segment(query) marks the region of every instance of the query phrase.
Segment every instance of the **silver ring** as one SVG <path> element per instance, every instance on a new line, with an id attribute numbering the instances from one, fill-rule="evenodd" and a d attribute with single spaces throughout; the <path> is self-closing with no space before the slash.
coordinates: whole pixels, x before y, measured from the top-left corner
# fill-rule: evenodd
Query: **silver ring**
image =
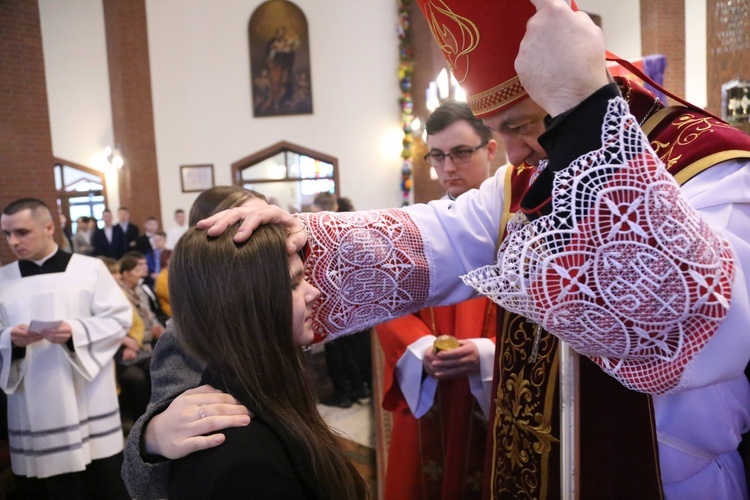
<path id="1" fill-rule="evenodd" d="M 199 408 L 199 416 L 201 419 L 206 417 L 204 410 L 206 405 L 207 404 L 201 404 Z"/>

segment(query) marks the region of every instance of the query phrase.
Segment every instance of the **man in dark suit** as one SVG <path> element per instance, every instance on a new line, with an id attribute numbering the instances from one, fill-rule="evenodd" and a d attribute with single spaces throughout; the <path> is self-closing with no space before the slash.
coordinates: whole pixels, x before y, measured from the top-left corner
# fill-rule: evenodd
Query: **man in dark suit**
<path id="1" fill-rule="evenodd" d="M 144 234 L 140 235 L 136 240 L 135 250 L 147 255 L 153 250 L 153 239 L 159 228 L 159 224 L 158 219 L 154 216 L 148 216 L 144 224 Z"/>
<path id="2" fill-rule="evenodd" d="M 106 256 L 118 260 L 127 252 L 127 247 L 122 229 L 119 225 L 115 226 L 112 225 L 112 214 L 110 210 L 105 209 L 102 214 L 102 219 L 104 226 L 95 230 L 92 237 L 92 242 L 94 249 L 93 256 Z"/>
<path id="3" fill-rule="evenodd" d="M 136 241 L 139 235 L 139 228 L 134 224 L 130 224 L 130 213 L 128 208 L 124 207 L 120 207 L 118 210 L 118 225 L 121 229 L 124 236 L 125 244 L 125 252 L 136 249 Z"/>

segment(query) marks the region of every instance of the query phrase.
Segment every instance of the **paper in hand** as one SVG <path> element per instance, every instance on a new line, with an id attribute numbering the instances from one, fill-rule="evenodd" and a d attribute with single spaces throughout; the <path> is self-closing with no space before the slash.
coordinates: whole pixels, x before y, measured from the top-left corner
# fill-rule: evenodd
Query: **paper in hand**
<path id="1" fill-rule="evenodd" d="M 45 330 L 50 329 L 55 329 L 61 326 L 62 321 L 50 321 L 32 320 L 27 331 L 35 333 L 40 334 Z"/>

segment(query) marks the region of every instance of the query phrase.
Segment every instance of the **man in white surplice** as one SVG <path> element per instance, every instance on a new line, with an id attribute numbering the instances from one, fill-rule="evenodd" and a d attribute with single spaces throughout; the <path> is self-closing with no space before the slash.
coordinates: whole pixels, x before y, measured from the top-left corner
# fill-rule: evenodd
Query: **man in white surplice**
<path id="1" fill-rule="evenodd" d="M 17 475 L 19 491 L 22 495 L 74 498 L 92 497 L 120 498 L 125 492 L 119 472 L 122 456 L 123 439 L 114 374 L 113 357 L 132 321 L 131 306 L 102 262 L 90 257 L 60 251 L 53 238 L 54 226 L 48 207 L 39 199 L 25 198 L 13 202 L 4 209 L 0 221 L 10 248 L 19 260 L 0 268 L 0 384 L 8 396 L 8 428 L 13 472 Z"/>

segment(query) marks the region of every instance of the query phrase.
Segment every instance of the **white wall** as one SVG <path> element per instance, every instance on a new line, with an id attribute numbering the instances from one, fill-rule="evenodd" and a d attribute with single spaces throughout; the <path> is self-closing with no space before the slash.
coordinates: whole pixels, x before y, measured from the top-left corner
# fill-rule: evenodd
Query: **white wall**
<path id="1" fill-rule="evenodd" d="M 294 2 L 306 13 L 310 38 L 313 105 L 314 114 L 253 119 L 252 114 L 247 29 L 250 16 L 260 1 L 225 0 L 219 5 L 207 0 L 147 0 L 147 10 L 157 152 L 163 216 L 168 222 L 175 207 L 188 208 L 195 195 L 180 193 L 179 164 L 214 163 L 216 184 L 230 184 L 230 164 L 283 139 L 339 158 L 340 193 L 351 198 L 358 209 L 398 206 L 399 196 L 401 134 L 399 124 L 397 69 L 396 2 L 356 0 L 347 2 L 303 0 Z"/>
<path id="2" fill-rule="evenodd" d="M 39 0 L 39 5 L 53 153 L 56 157 L 104 171 L 106 175 L 110 207 L 119 206 L 119 198 L 116 172 L 104 164 L 102 152 L 106 146 L 113 146 L 113 130 L 102 0 Z"/>
<path id="3" fill-rule="evenodd" d="M 606 48 L 621 57 L 627 59 L 633 59 L 641 56 L 640 10 L 639 0 L 576 0 L 579 9 L 602 17 L 602 30 L 604 34 Z"/>
<path id="4" fill-rule="evenodd" d="M 230 184 L 230 163 L 283 139 L 339 158 L 340 193 L 350 197 L 359 209 L 397 206 L 400 202 L 401 140 L 397 74 L 398 58 L 395 2 L 357 0 L 345 2 L 302 0 L 295 2 L 307 15 L 310 37 L 314 115 L 252 119 L 247 22 L 260 1 L 223 0 L 219 6 L 208 0 L 147 0 L 147 11 L 157 155 L 164 225 L 172 225 L 172 213 L 177 207 L 188 209 L 196 195 L 180 193 L 179 164 L 214 163 L 216 184 Z M 100 167 L 103 148 L 114 144 L 102 0 L 39 0 L 54 155 L 94 168 Z M 116 175 L 108 178 L 110 206 L 118 206 Z"/>
<path id="5" fill-rule="evenodd" d="M 685 0 L 686 58 L 685 84 L 686 88 L 686 99 L 693 104 L 703 107 L 707 106 L 707 40 L 706 36 L 707 20 L 707 9 L 706 0 Z"/>

